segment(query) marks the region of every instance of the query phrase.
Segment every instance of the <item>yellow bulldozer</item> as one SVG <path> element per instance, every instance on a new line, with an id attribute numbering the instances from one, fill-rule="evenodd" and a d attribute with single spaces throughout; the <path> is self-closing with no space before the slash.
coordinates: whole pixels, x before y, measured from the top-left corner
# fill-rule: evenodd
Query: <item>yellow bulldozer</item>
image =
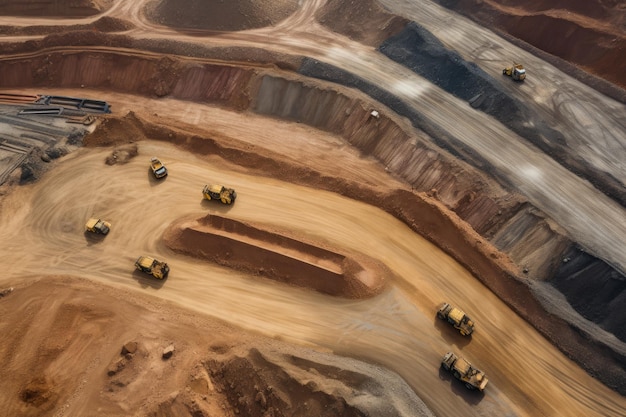
<path id="1" fill-rule="evenodd" d="M 234 189 L 230 188 L 221 185 L 215 184 L 210 185 L 205 185 L 203 189 L 203 195 L 205 199 L 210 200 L 216 200 L 220 201 L 224 204 L 230 205 L 235 202 L 237 195 Z"/>
<path id="2" fill-rule="evenodd" d="M 518 81 L 523 81 L 526 77 L 526 71 L 523 65 L 522 64 L 514 63 L 515 64 L 511 67 L 507 67 L 503 69 L 502 73 L 512 78 L 513 80 Z"/>

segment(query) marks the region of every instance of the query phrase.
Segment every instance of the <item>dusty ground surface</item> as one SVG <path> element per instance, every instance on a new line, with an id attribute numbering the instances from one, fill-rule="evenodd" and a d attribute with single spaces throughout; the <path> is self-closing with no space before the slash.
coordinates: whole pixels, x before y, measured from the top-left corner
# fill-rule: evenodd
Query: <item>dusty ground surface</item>
<path id="1" fill-rule="evenodd" d="M 26 416 L 59 415 L 234 416 L 334 416 L 399 415 L 395 407 L 406 407 L 400 415 L 431 415 L 407 385 L 396 375 L 378 367 L 313 349 L 293 348 L 288 344 L 253 333 L 244 333 L 230 325 L 194 314 L 164 302 L 156 303 L 151 298 L 74 278 L 49 276 L 42 280 L 16 289 L 2 298 L 1 311 L 6 318 L 0 328 L 12 343 L 1 346 L 3 371 L 25 382 L 17 385 L 5 377 L 1 383 L 4 414 Z"/>
<path id="2" fill-rule="evenodd" d="M 21 16 L 61 17 L 80 17 L 96 15 L 106 11 L 114 2 L 114 0 L 78 0 L 74 1 L 58 0 L 49 0 L 29 2 L 25 2 L 17 0 L 0 0 L 0 14 L 4 15 Z"/>
<path id="3" fill-rule="evenodd" d="M 477 55 L 475 42 L 503 42 L 426 1 L 419 6 L 403 2 L 368 3 L 351 18 L 371 23 L 361 32 L 343 16 L 333 21 L 341 2 L 306 1 L 290 15 L 271 7 L 255 19 L 243 12 L 233 29 L 249 29 L 268 18 L 277 25 L 248 32 L 216 33 L 217 27 L 160 27 L 154 10 L 174 4 L 117 1 L 107 11 L 108 18 L 124 19 L 123 36 L 104 36 L 94 30 L 40 39 L 32 36 L 66 24 L 83 31 L 75 20 L 9 19 L 21 29 L 4 38 L 3 49 L 9 56 L 2 68 L 3 88 L 21 88 L 20 92 L 86 95 L 111 102 L 115 113 L 100 122 L 79 151 L 57 144 L 29 159 L 2 187 L 3 288 L 15 287 L 0 299 L 4 320 L 3 367 L 15 375 L 2 386 L 2 408 L 23 415 L 247 415 L 251 416 L 368 415 L 622 415 L 625 408 L 623 342 L 620 294 L 624 210 L 618 202 L 624 175 L 620 159 L 623 107 L 564 77 L 572 99 L 593 104 L 595 120 L 550 119 L 548 79 L 564 75 L 550 68 L 520 88 L 503 82 L 503 94 L 529 106 L 528 123 L 542 123 L 540 137 L 561 140 L 552 131 L 562 131 L 571 149 L 584 153 L 593 165 L 614 178 L 596 189 L 527 143 L 534 131 L 488 115 L 490 107 L 468 106 L 461 87 L 451 88 L 433 75 L 413 69 L 410 59 L 398 66 L 372 48 L 380 38 L 365 33 L 372 27 L 389 35 L 401 34 L 403 19 L 418 21 L 464 58 Z M 281 283 L 196 253 L 192 257 L 171 251 L 163 237 L 182 218 L 205 219 L 207 212 L 245 224 L 337 253 L 366 255 L 390 268 L 384 292 L 359 300 L 335 297 Z M 442 353 L 457 349 L 487 372 L 491 382 L 485 395 L 473 395 L 437 368 Z M 481 326 L 471 342 L 434 319 L 434 307 L 444 299 L 463 306 Z M 240 196 L 233 208 L 205 204 L 199 190 L 214 178 L 236 188 Z M 154 281 L 131 269 L 137 255 L 151 254 L 167 260 L 173 271 L 166 281 Z M 113 231 L 104 240 L 83 234 L 83 221 L 94 213 L 114 222 Z M 565 257 L 574 260 L 559 270 L 559 288 L 579 311 L 598 303 L 586 312 L 595 323 L 582 320 L 559 293 L 542 286 Z M 146 161 L 156 153 L 171 170 L 167 179 L 159 182 L 150 177 Z M 596 292 L 598 282 L 568 280 L 599 273 L 612 290 L 593 301 L 580 296 Z M 300 79 L 275 67 L 291 69 L 322 79 L 341 78 L 352 89 Z M 499 72 L 500 60 L 477 60 L 483 69 Z M 602 124 L 603 143 L 583 140 Z M 256 239 L 257 254 L 271 246 Z M 168 360 L 161 357 L 171 345 L 176 350 Z M 382 111 L 382 118 L 370 118 L 372 107 Z M 542 297 L 557 309 L 547 314 Z M 223 11 L 231 18 L 239 13 L 231 6 Z M 541 61 L 528 54 L 528 62 L 540 67 Z M 542 187 L 543 174 L 556 183 Z M 166 51 L 191 58 L 163 57 Z M 247 11 L 257 2 L 240 2 Z M 189 243 L 169 239 L 187 250 Z M 93 25 L 99 16 L 78 23 Z M 144 51 L 135 58 L 129 49 Z"/>
<path id="4" fill-rule="evenodd" d="M 626 89 L 626 76 L 620 63 L 626 53 L 626 5 L 621 0 L 589 0 L 569 1 L 563 0 L 549 1 L 487 0 L 466 0 L 456 1 L 442 0 L 438 3 L 464 14 L 486 26 L 500 31 L 529 44 L 541 51 L 562 59 L 553 61 L 555 65 L 570 64 Z M 591 83 L 595 82 L 581 73 L 581 78 L 585 78 Z"/>

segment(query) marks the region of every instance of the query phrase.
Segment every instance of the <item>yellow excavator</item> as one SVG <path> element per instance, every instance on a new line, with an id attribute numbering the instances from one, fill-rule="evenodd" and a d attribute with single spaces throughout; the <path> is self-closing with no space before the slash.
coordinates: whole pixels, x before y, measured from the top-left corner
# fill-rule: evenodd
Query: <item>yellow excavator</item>
<path id="1" fill-rule="evenodd" d="M 526 77 L 526 71 L 523 65 L 522 64 L 514 63 L 513 67 L 508 67 L 504 68 L 502 72 L 504 76 L 505 75 L 510 76 L 513 80 L 518 81 L 523 81 Z"/>

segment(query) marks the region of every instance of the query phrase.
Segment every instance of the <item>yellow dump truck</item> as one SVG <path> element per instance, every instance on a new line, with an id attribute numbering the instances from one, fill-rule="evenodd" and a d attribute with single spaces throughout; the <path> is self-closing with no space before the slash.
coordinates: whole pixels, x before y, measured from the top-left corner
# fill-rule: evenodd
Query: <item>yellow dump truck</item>
<path id="1" fill-rule="evenodd" d="M 217 185 L 205 185 L 203 189 L 203 195 L 205 199 L 210 200 L 218 200 L 225 204 L 229 205 L 235 202 L 237 195 L 234 189 L 225 187 L 222 185 Z"/>
<path id="2" fill-rule="evenodd" d="M 163 279 L 167 278 L 170 270 L 169 266 L 165 262 L 161 262 L 151 257 L 145 256 L 141 256 L 135 261 L 135 266 L 137 269 L 158 279 Z"/>
<path id="3" fill-rule="evenodd" d="M 109 233 L 111 225 L 110 223 L 100 219 L 96 218 L 90 218 L 85 225 L 85 230 L 89 232 L 99 234 L 106 235 Z"/>
<path id="4" fill-rule="evenodd" d="M 441 367 L 447 371 L 451 372 L 455 378 L 464 383 L 467 389 L 483 391 L 488 383 L 488 379 L 485 374 L 485 373 L 475 368 L 465 359 L 457 356 L 452 352 L 447 352 L 442 359 Z"/>
<path id="5" fill-rule="evenodd" d="M 156 179 L 162 178 L 168 175 L 167 169 L 166 168 L 162 162 L 157 158 L 152 156 L 151 161 L 151 169 Z"/>
<path id="6" fill-rule="evenodd" d="M 474 330 L 475 324 L 463 311 L 458 308 L 452 306 L 448 303 L 442 303 L 438 308 L 437 313 L 437 317 L 441 319 L 446 321 L 451 324 L 464 336 L 468 336 L 472 334 Z"/>
<path id="7" fill-rule="evenodd" d="M 507 67 L 503 69 L 503 75 L 506 75 L 512 78 L 513 80 L 518 81 L 523 81 L 526 77 L 526 71 L 523 65 L 522 64 L 514 63 L 515 64 L 511 67 Z"/>

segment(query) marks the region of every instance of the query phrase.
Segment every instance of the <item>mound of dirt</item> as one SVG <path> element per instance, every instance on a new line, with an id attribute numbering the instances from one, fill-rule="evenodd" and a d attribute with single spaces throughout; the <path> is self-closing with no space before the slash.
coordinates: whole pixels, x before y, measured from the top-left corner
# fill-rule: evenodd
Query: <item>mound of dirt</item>
<path id="1" fill-rule="evenodd" d="M 235 415 L 252 417 L 341 416 L 389 416 L 408 417 L 433 415 L 399 376 L 386 370 L 352 359 L 287 344 L 230 327 L 214 319 L 204 318 L 163 302 L 156 303 L 148 297 L 73 278 L 48 277 L 28 286 L 22 285 L 0 300 L 3 313 L 0 331 L 4 335 L 0 342 L 2 369 L 12 378 L 0 378 L 0 406 L 6 416 L 41 417 L 60 415 L 89 415 L 108 416 L 135 415 L 159 417 L 231 417 Z"/>
<path id="2" fill-rule="evenodd" d="M 120 32 L 129 30 L 134 26 L 130 22 L 117 18 L 104 16 L 99 19 L 89 24 L 73 25 L 64 25 L 60 26 L 54 25 L 28 26 L 0 26 L 0 35 L 15 36 L 29 36 L 55 34 L 62 32 L 85 31 L 116 32 Z"/>
<path id="3" fill-rule="evenodd" d="M 408 22 L 406 19 L 389 13 L 381 7 L 379 3 L 374 0 L 368 0 L 360 1 L 358 7 L 354 7 L 354 2 L 348 2 L 341 0 L 331 0 L 319 10 L 316 16 L 317 20 L 323 25 L 336 32 L 362 43 L 373 46 L 377 46 L 386 39 L 402 30 Z"/>
<path id="4" fill-rule="evenodd" d="M 105 162 L 107 165 L 124 164 L 129 162 L 138 155 L 138 149 L 136 144 L 130 144 L 124 146 L 116 147 L 112 152 L 106 159 Z"/>
<path id="5" fill-rule="evenodd" d="M 34 2 L 18 0 L 0 0 L 0 15 L 19 16 L 34 16 L 57 17 L 80 17 L 96 15 L 109 9 L 113 5 L 114 0 L 75 0 L 71 1 L 61 0 L 55 0 Z"/>
<path id="6" fill-rule="evenodd" d="M 344 255 L 335 250 L 303 242 L 301 238 L 294 239 L 284 234 L 266 230 L 260 227 L 215 215 L 210 215 L 195 221 L 183 220 L 171 225 L 164 234 L 164 239 L 168 247 L 178 252 L 201 258 L 208 259 L 216 263 L 288 284 L 311 289 L 330 295 L 355 299 L 369 297 L 379 294 L 385 288 L 386 278 L 392 272 L 380 262 L 363 255 Z"/>
<path id="7" fill-rule="evenodd" d="M 225 1 L 221 0 L 163 0 L 150 4 L 146 9 L 146 16 L 155 23 L 182 29 L 196 29 L 216 31 L 239 31 L 275 25 L 295 12 L 299 7 L 299 2 L 295 0 L 238 0 Z"/>
<path id="8" fill-rule="evenodd" d="M 112 116 L 108 117 L 104 116 L 98 123 L 97 128 L 91 133 L 86 136 L 83 141 L 83 145 L 89 147 L 102 146 L 119 145 L 132 143 L 146 138 L 145 134 L 139 125 L 140 124 L 133 112 L 130 112 L 122 118 Z"/>

